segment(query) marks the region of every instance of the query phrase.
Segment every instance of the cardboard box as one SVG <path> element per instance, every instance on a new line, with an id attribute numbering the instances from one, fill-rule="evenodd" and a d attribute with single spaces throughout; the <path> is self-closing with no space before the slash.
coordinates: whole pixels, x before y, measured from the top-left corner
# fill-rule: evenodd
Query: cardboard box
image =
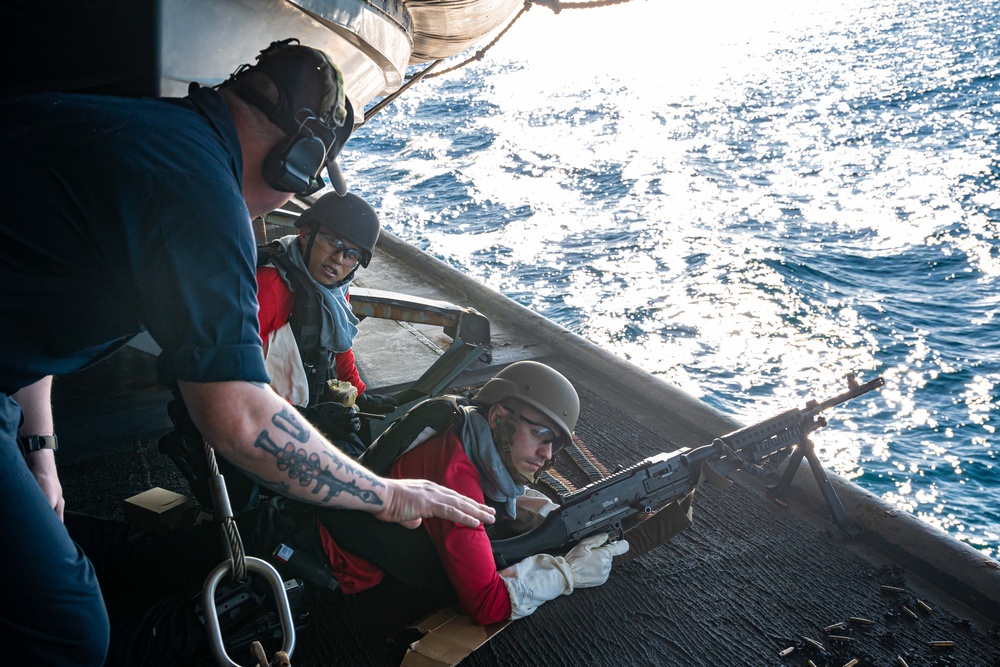
<path id="1" fill-rule="evenodd" d="M 511 621 L 505 621 L 485 626 L 479 626 L 472 623 L 469 617 L 449 608 L 440 610 L 423 619 L 412 627 L 424 634 L 423 638 L 411 644 L 402 662 L 402 667 L 453 667 L 505 628 Z"/>
<path id="2" fill-rule="evenodd" d="M 137 529 L 171 530 L 190 520 L 195 505 L 190 497 L 161 488 L 155 487 L 125 500 L 124 513 L 125 521 Z"/>

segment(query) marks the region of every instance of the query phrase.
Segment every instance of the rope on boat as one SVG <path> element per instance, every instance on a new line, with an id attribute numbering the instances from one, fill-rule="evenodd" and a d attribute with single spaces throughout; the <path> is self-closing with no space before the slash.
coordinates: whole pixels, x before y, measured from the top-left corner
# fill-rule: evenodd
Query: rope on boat
<path id="1" fill-rule="evenodd" d="M 430 71 L 443 62 L 443 58 L 434 61 L 422 70 L 409 77 L 407 81 L 397 90 L 391 94 L 385 97 L 365 112 L 363 121 L 367 122 L 372 117 L 401 95 L 413 85 L 425 77 L 429 75 Z"/>
<path id="2" fill-rule="evenodd" d="M 475 61 L 481 60 L 490 49 L 506 34 L 519 18 L 529 10 L 533 0 L 526 0 L 525 4 L 496 37 L 491 42 L 464 61 L 446 69 L 423 78 L 431 78 L 443 75 L 459 69 Z"/>
<path id="3" fill-rule="evenodd" d="M 632 0 L 595 0 L 584 2 L 562 2 L 559 0 L 527 0 L 531 3 L 547 7 L 558 15 L 563 9 L 588 9 L 588 8 L 609 6 L 628 3 Z"/>

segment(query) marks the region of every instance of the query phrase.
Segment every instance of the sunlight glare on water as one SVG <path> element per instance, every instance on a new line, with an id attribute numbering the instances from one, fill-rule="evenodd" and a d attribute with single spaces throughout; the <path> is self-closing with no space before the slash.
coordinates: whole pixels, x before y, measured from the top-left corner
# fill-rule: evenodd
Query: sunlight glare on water
<path id="1" fill-rule="evenodd" d="M 998 1 L 854 0 L 746 3 L 717 0 L 690 3 L 634 1 L 621 6 L 554 13 L 536 5 L 481 62 L 415 87 L 364 128 L 362 156 L 345 156 L 391 230 L 520 302 L 747 423 L 843 391 L 846 373 L 887 379 L 882 390 L 834 410 L 815 440 L 828 467 L 996 558 L 1000 541 L 1000 504 L 993 439 L 1000 378 L 1000 289 L 1000 196 L 996 187 L 1000 98 Z"/>

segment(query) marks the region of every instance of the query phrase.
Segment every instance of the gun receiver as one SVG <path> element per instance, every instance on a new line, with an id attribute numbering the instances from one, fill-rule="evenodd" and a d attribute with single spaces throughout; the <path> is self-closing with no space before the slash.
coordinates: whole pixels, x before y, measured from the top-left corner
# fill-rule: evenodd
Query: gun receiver
<path id="1" fill-rule="evenodd" d="M 694 449 L 683 448 L 674 452 L 658 454 L 565 496 L 561 507 L 551 512 L 540 525 L 528 532 L 511 538 L 493 541 L 492 546 L 497 568 L 501 569 L 537 553 L 561 549 L 572 545 L 585 537 L 601 532 L 624 533 L 621 522 L 633 516 L 651 513 L 674 501 L 681 500 L 697 487 L 703 464 L 709 460 L 723 455 L 726 449 L 720 441 Z"/>
<path id="2" fill-rule="evenodd" d="M 726 453 L 720 460 L 709 464 L 714 471 L 725 474 L 741 469 L 760 476 L 768 474 L 790 456 L 789 462 L 779 482 L 768 489 L 768 497 L 779 497 L 789 486 L 803 458 L 807 459 L 822 494 L 832 514 L 833 521 L 851 538 L 860 535 L 861 529 L 849 520 L 843 506 L 817 456 L 809 435 L 814 431 L 827 425 L 827 420 L 819 413 L 885 385 L 881 376 L 863 384 L 858 383 L 854 374 L 849 374 L 847 378 L 848 390 L 820 403 L 814 400 L 809 401 L 804 409 L 792 409 L 750 426 L 735 431 L 716 440 L 724 445 Z"/>

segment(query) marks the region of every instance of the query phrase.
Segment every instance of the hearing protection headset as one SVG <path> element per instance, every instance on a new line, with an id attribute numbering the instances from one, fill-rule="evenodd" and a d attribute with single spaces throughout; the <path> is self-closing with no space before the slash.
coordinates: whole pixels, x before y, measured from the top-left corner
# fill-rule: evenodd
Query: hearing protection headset
<path id="1" fill-rule="evenodd" d="M 326 166 L 331 183 L 339 195 L 347 194 L 347 186 L 335 160 L 349 138 L 354 126 L 354 114 L 352 106 L 344 94 L 342 73 L 324 52 L 298 44 L 298 39 L 292 38 L 273 43 L 259 54 L 255 65 L 241 65 L 224 84 L 247 102 L 259 108 L 269 119 L 288 136 L 270 151 L 263 164 L 263 176 L 269 185 L 279 191 L 307 195 L 314 193 L 325 185 L 320 171 Z M 249 77 L 242 75 L 257 71 L 271 79 L 278 91 L 278 102 L 265 98 Z"/>

